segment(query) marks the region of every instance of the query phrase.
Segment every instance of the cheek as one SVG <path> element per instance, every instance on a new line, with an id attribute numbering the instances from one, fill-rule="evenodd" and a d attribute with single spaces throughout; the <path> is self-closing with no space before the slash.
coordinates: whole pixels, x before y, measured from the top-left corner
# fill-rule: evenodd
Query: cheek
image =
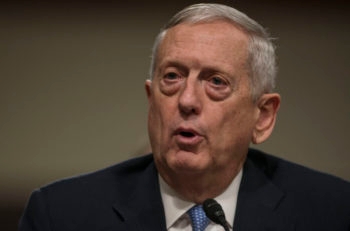
<path id="1" fill-rule="evenodd" d="M 178 100 L 176 95 L 168 96 L 164 94 L 159 91 L 155 97 L 154 103 L 153 103 L 155 111 L 158 115 L 159 119 L 163 120 L 165 123 L 171 121 L 172 117 L 173 119 L 176 114 L 178 109 Z"/>
<path id="2" fill-rule="evenodd" d="M 151 140 L 154 138 L 155 142 L 159 143 L 165 140 L 168 136 L 169 130 L 169 126 L 171 122 L 174 117 L 175 113 L 173 105 L 169 98 L 162 96 L 156 96 L 157 100 L 154 100 L 150 102 L 149 112 L 148 117 L 148 127 L 150 135 Z"/>
<path id="3" fill-rule="evenodd" d="M 225 105 L 227 106 L 220 107 L 225 109 L 232 108 L 239 108 L 239 110 L 235 109 L 229 110 L 217 110 L 216 114 L 219 115 L 213 120 L 219 121 L 213 125 L 213 129 L 215 129 L 214 133 L 216 142 L 218 147 L 222 147 L 223 152 L 236 149 L 240 146 L 244 147 L 249 145 L 253 131 L 254 123 L 254 114 L 253 110 L 243 105 L 229 106 Z"/>

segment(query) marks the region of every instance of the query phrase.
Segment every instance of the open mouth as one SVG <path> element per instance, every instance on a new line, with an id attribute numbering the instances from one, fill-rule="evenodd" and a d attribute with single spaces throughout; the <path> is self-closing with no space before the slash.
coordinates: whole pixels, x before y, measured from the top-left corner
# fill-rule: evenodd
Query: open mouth
<path id="1" fill-rule="evenodd" d="M 195 136 L 195 134 L 191 132 L 183 131 L 179 133 L 180 135 L 186 137 L 190 138 Z"/>
<path id="2" fill-rule="evenodd" d="M 190 147 L 197 147 L 198 144 L 202 142 L 203 138 L 204 139 L 202 135 L 195 130 L 190 128 L 178 128 L 175 132 L 176 141 L 180 148 L 186 149 L 186 150 Z"/>

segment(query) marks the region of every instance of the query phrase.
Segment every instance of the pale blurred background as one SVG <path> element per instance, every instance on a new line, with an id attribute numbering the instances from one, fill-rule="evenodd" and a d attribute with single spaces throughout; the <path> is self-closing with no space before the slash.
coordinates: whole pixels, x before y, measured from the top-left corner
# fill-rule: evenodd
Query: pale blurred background
<path id="1" fill-rule="evenodd" d="M 143 153 L 148 145 L 146 120 L 147 106 L 143 83 L 148 76 L 149 57 L 154 38 L 164 23 L 177 11 L 188 5 L 199 1 L 150 1 L 145 2 L 131 1 L 120 3 L 109 1 L 47 1 L 10 1 L 0 3 L 0 200 L 1 230 L 16 230 L 16 223 L 32 190 L 55 180 L 99 169 Z M 350 119 L 350 55 L 349 6 L 345 1 L 284 1 L 235 0 L 231 1 L 212 1 L 230 5 L 242 10 L 266 27 L 276 39 L 279 66 L 278 89 L 282 96 L 282 105 L 274 134 L 269 141 L 260 146 L 261 149 L 286 159 L 350 180 L 350 158 L 347 145 L 349 141 Z"/>

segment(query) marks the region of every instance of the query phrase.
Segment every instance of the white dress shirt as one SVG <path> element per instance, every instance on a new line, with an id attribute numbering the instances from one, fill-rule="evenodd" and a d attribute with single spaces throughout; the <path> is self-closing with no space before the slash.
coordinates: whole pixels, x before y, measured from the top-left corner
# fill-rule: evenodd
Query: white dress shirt
<path id="1" fill-rule="evenodd" d="M 193 202 L 186 201 L 181 199 L 175 191 L 163 180 L 161 176 L 157 176 L 159 177 L 160 189 L 161 194 L 164 208 L 165 211 L 166 225 L 168 231 L 192 231 L 191 221 L 187 213 L 186 213 L 191 207 L 195 205 Z M 234 179 L 228 187 L 224 192 L 214 199 L 221 205 L 225 213 L 225 216 L 231 230 L 232 230 L 236 208 L 236 206 L 239 188 L 242 177 L 242 169 Z M 223 227 L 211 221 L 205 231 L 224 231 Z"/>

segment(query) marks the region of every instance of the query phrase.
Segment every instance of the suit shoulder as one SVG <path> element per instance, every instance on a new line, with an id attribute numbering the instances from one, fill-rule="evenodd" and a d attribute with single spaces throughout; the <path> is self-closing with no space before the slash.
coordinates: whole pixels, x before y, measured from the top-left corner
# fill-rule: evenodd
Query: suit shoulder
<path id="1" fill-rule="evenodd" d="M 139 157 L 130 159 L 114 165 L 92 172 L 58 180 L 40 188 L 40 191 L 49 193 L 60 194 L 67 192 L 74 195 L 74 192 L 81 193 L 85 190 L 93 191 L 100 190 L 104 188 L 115 188 L 120 187 L 124 184 L 128 184 L 128 182 L 138 180 L 136 179 L 140 174 L 141 172 L 152 166 L 153 162 L 153 157 L 149 155 Z"/>
<path id="2" fill-rule="evenodd" d="M 30 198 L 21 222 L 22 227 L 35 222 L 36 225 L 43 226 L 42 230 L 126 230 L 123 222 L 114 211 L 114 205 L 118 202 L 132 201 L 140 190 L 137 188 L 145 188 L 144 184 L 155 189 L 157 173 L 153 163 L 153 159 L 151 155 L 147 155 L 129 160 L 98 171 L 57 181 L 43 187 L 33 192 Z"/>
<path id="3" fill-rule="evenodd" d="M 325 173 L 297 164 L 257 150 L 251 149 L 249 152 L 248 157 L 254 164 L 256 166 L 272 181 L 283 188 L 288 189 L 298 190 L 299 189 L 304 192 L 307 190 L 313 191 L 318 190 L 322 192 L 333 192 L 338 189 L 338 192 L 342 192 L 350 194 L 350 183 L 347 181 L 338 177 Z"/>
<path id="4" fill-rule="evenodd" d="M 249 150 L 248 157 L 245 167 L 246 173 L 245 184 L 249 186 L 247 178 L 251 182 L 255 182 L 255 187 L 250 186 L 250 195 L 261 195 L 265 193 L 265 197 L 258 197 L 267 199 L 279 198 L 275 208 L 275 212 L 287 217 L 285 219 L 293 221 L 302 230 L 314 230 L 316 226 L 324 230 L 345 230 L 349 227 L 350 207 L 350 183 L 340 178 L 305 167 L 300 165 L 262 152 L 257 150 Z"/>

